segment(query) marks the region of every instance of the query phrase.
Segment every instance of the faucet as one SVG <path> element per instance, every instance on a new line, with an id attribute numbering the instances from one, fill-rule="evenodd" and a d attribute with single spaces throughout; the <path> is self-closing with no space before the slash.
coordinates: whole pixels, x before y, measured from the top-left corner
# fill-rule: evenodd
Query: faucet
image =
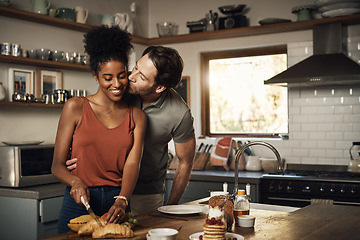
<path id="1" fill-rule="evenodd" d="M 253 145 L 262 145 L 269 148 L 269 149 L 273 151 L 276 156 L 278 163 L 278 171 L 282 171 L 283 169 L 283 165 L 282 160 L 279 153 L 274 146 L 266 142 L 260 141 L 252 141 L 254 142 L 249 142 L 241 147 L 237 152 L 235 158 L 235 177 L 234 190 L 233 195 L 235 196 L 237 195 L 238 187 L 238 165 L 240 157 L 244 150 L 249 147 Z"/>

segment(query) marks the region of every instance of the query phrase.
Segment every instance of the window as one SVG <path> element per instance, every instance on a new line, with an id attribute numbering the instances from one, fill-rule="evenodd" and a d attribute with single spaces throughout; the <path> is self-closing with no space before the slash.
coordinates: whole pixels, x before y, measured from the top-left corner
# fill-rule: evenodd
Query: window
<path id="1" fill-rule="evenodd" d="M 280 134 L 288 134 L 288 126 L 287 88 L 270 85 L 265 85 L 264 81 L 281 72 L 287 68 L 287 62 L 286 45 L 278 46 L 248 49 L 201 53 L 202 79 L 202 134 L 207 136 L 228 135 L 254 137 L 276 137 Z"/>

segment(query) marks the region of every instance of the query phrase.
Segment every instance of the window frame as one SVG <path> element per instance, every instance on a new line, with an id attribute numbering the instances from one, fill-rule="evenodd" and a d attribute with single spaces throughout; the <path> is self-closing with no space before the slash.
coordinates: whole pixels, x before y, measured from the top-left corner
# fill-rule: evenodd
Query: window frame
<path id="1" fill-rule="evenodd" d="M 201 89 L 201 132 L 202 136 L 216 137 L 227 136 L 239 137 L 278 138 L 283 137 L 278 134 L 218 134 L 210 132 L 210 112 L 209 79 L 209 60 L 228 58 L 244 57 L 255 56 L 270 55 L 275 54 L 287 54 L 287 45 L 275 45 L 273 46 L 259 47 L 249 48 L 230 50 L 222 50 L 218 51 L 204 52 L 200 53 L 201 77 L 201 83 L 200 81 Z"/>

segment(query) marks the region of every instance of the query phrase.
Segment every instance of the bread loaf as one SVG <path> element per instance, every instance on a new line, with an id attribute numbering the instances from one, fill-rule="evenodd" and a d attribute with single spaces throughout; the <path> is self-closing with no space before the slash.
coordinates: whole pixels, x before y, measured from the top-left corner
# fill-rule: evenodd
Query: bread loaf
<path id="1" fill-rule="evenodd" d="M 102 227 L 96 228 L 92 234 L 92 237 L 96 239 L 103 238 L 118 238 L 116 239 L 123 238 L 129 238 L 134 236 L 134 234 L 132 230 L 128 227 L 123 225 L 111 223 L 110 223 Z"/>

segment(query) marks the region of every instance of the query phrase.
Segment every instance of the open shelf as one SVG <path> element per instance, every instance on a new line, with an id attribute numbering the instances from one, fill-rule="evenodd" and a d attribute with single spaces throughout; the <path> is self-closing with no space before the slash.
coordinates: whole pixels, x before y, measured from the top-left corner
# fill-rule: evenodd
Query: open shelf
<path id="1" fill-rule="evenodd" d="M 146 45 L 157 45 L 164 44 L 183 43 L 188 42 L 210 40 L 260 35 L 296 31 L 312 29 L 314 25 L 340 22 L 346 25 L 360 24 L 360 14 L 350 15 L 337 17 L 317 19 L 302 21 L 272 24 L 261 26 L 255 26 L 221 30 L 187 34 L 182 34 L 174 36 L 153 38 L 146 38 L 133 35 L 131 36 L 133 43 L 136 43 Z M 94 26 L 61 19 L 44 15 L 34 13 L 13 8 L 0 6 L 0 15 L 4 16 L 38 23 L 81 32 L 86 32 L 93 28 Z"/>
<path id="2" fill-rule="evenodd" d="M 43 108 L 63 108 L 64 104 L 48 104 L 42 103 L 24 102 L 14 102 L 4 101 L 0 101 L 0 107 L 26 107 Z"/>
<path id="3" fill-rule="evenodd" d="M 83 65 L 65 62 L 58 62 L 54 61 L 37 59 L 21 57 L 17 57 L 9 55 L 1 55 L 0 53 L 0 62 L 12 63 L 16 64 L 20 64 L 34 66 L 48 68 L 62 69 L 79 71 L 88 72 L 90 71 L 90 67 L 87 65 Z"/>

